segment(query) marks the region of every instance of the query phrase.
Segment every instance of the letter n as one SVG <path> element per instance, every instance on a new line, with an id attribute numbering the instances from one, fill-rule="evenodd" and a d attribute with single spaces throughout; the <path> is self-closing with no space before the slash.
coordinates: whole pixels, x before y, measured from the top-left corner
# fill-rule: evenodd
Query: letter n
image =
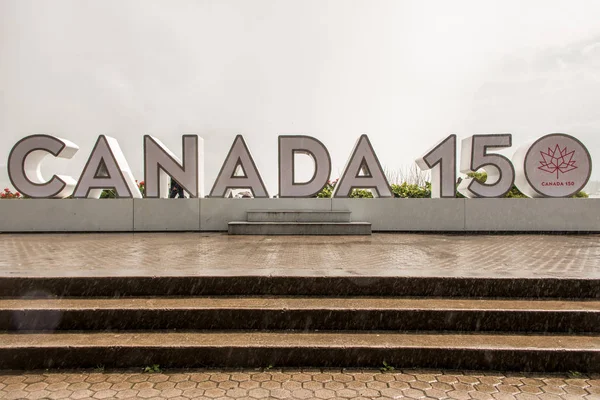
<path id="1" fill-rule="evenodd" d="M 195 135 L 182 135 L 182 149 L 183 161 L 172 152 L 158 139 L 149 135 L 144 135 L 144 171 L 145 197 L 152 198 L 167 198 L 169 193 L 168 177 L 174 179 L 192 198 L 204 197 L 204 166 L 203 162 L 204 152 L 203 139 Z"/>

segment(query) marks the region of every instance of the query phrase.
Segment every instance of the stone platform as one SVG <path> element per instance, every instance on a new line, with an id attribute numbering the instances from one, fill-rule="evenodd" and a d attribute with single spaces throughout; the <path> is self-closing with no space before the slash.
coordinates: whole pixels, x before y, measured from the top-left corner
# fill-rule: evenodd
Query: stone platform
<path id="1" fill-rule="evenodd" d="M 111 367 L 128 367 L 155 364 L 172 367 L 224 366 L 228 367 L 293 366 L 380 366 L 384 361 L 402 368 L 410 367 L 597 372 L 600 367 L 600 235 L 568 236 L 521 235 L 484 236 L 380 234 L 362 237 L 240 237 L 221 234 L 116 234 L 2 235 L 0 270 L 0 368 L 20 369 L 86 367 L 102 364 Z"/>

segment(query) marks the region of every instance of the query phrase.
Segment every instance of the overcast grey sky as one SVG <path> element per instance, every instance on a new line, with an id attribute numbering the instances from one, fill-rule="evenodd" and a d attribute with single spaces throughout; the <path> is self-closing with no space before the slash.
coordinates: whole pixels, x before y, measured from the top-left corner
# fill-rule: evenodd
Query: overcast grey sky
<path id="1" fill-rule="evenodd" d="M 600 25 L 600 0 L 438 0 L 206 0 L 202 1 L 106 0 L 0 0 L 0 186 L 7 186 L 6 161 L 11 147 L 22 137 L 36 133 L 54 134 L 79 144 L 80 150 L 73 160 L 45 162 L 46 175 L 65 172 L 78 177 L 99 133 L 117 137 L 136 178 L 142 179 L 142 136 L 152 133 L 179 155 L 182 133 L 197 133 L 205 139 L 206 192 L 211 186 L 236 134 L 243 134 L 271 194 L 277 193 L 277 136 L 281 134 L 304 134 L 317 137 L 327 145 L 333 159 L 332 179 L 339 175 L 359 134 L 368 133 L 382 164 L 391 170 L 407 166 L 432 145 L 452 132 L 461 138 L 476 133 L 512 133 L 514 147 L 548 133 L 566 132 L 585 142 L 595 160 L 600 160 Z M 600 179 L 597 167 L 591 179 Z"/>

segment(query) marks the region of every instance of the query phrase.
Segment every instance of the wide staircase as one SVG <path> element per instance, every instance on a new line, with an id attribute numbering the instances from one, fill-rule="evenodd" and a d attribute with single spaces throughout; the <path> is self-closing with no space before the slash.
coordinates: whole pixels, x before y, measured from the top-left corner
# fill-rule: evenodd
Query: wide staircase
<path id="1" fill-rule="evenodd" d="M 591 279 L 380 277 L 275 277 L 271 276 L 191 277 L 162 277 L 114 277 L 0 278 L 0 369 L 19 369 L 93 367 L 137 367 L 157 364 L 163 367 L 191 367 L 344 366 L 381 367 L 385 361 L 387 366 L 532 371 L 600 371 L 600 281 Z"/>
<path id="2" fill-rule="evenodd" d="M 294 210 L 290 211 L 256 210 L 247 212 L 247 221 L 233 221 L 228 224 L 228 233 L 235 235 L 371 235 L 371 224 L 367 222 L 351 222 L 351 211 Z"/>

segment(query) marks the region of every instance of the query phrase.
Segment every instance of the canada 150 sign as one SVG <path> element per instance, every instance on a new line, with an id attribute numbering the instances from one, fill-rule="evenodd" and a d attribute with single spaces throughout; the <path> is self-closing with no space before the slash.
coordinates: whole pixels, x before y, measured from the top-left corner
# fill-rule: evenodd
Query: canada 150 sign
<path id="1" fill-rule="evenodd" d="M 589 152 L 581 142 L 572 136 L 558 133 L 547 135 L 518 149 L 511 160 L 489 150 L 509 148 L 512 144 L 512 134 L 496 134 L 474 135 L 463 139 L 459 171 L 466 174 L 484 169 L 488 177 L 485 183 L 473 178 L 465 178 L 456 188 L 457 136 L 451 134 L 415 161 L 422 170 L 432 170 L 432 198 L 454 198 L 457 190 L 468 198 L 503 197 L 514 185 L 528 197 L 566 197 L 575 194 L 585 186 L 591 174 L 592 163 Z M 33 135 L 20 140 L 11 150 L 8 162 L 9 177 L 14 187 L 24 194 L 33 198 L 99 198 L 103 189 L 114 189 L 119 198 L 142 198 L 141 194 L 117 140 L 104 135 L 99 136 L 78 180 L 68 176 L 54 174 L 50 180 L 43 179 L 40 162 L 49 155 L 70 160 L 79 149 L 77 145 L 67 140 L 48 135 Z M 168 177 L 177 181 L 191 197 L 204 197 L 204 154 L 203 139 L 195 135 L 183 135 L 181 160 L 156 137 L 144 135 L 144 164 L 145 198 L 168 198 Z M 312 197 L 324 188 L 330 178 L 331 160 L 328 150 L 319 140 L 308 136 L 279 136 L 279 197 Z M 380 197 L 392 197 L 391 189 L 368 137 L 363 134 L 357 141 L 333 193 L 333 197 L 348 197 L 353 189 L 371 189 L 374 195 Z M 235 139 L 210 192 L 210 197 L 227 197 L 232 189 L 250 189 L 255 197 L 270 197 L 244 139 L 239 134 Z M 308 154 L 314 162 L 314 174 L 308 182 L 296 182 L 294 154 Z"/>

